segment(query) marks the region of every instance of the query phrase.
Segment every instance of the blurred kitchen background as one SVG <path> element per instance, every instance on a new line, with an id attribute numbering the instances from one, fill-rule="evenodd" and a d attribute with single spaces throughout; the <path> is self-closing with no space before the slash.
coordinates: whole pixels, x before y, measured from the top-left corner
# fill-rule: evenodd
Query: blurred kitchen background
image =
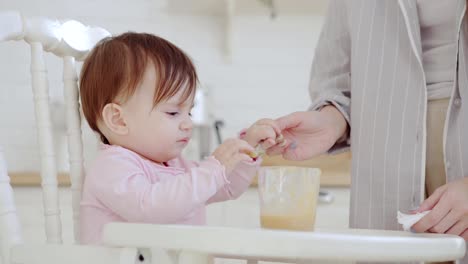
<path id="1" fill-rule="evenodd" d="M 114 34 L 130 31 L 154 33 L 171 41 L 187 52 L 195 63 L 199 73 L 200 89 L 194 114 L 197 130 L 186 154 L 195 160 L 208 154 L 223 139 L 236 136 L 238 132 L 259 118 L 267 117 L 274 118 L 295 111 L 307 109 L 310 102 L 308 91 L 309 71 L 326 10 L 328 0 L 81 0 L 1 0 L 0 11 L 15 10 L 26 16 L 45 16 L 62 20 L 75 19 L 85 24 L 102 27 Z M 40 163 L 31 86 L 29 46 L 23 42 L 0 43 L 0 112 L 2 116 L 0 124 L 0 145 L 3 149 L 14 188 L 20 217 L 25 228 L 24 232 L 25 240 L 43 241 L 43 234 L 38 231 L 43 220 L 39 184 L 39 169 Z M 323 190 L 329 191 L 331 199 L 322 202 L 318 208 L 317 227 L 346 228 L 348 223 L 349 183 L 349 153 L 331 157 L 326 156 L 295 164 L 318 167 L 323 170 L 322 183 Z M 46 52 L 52 113 L 56 143 L 57 164 L 60 184 L 67 185 L 68 163 L 63 102 L 62 60 Z M 209 210 L 208 223 L 237 226 L 258 226 L 258 200 L 253 187 L 245 196 L 226 205 L 214 205 Z M 63 187 L 61 204 L 65 236 L 71 233 L 71 221 L 70 194 L 67 189 Z M 85 165 L 94 159 L 97 143 L 96 138 L 84 121 Z M 285 164 L 280 158 L 266 159 L 266 164 Z"/>
<path id="2" fill-rule="evenodd" d="M 87 25 L 101 26 L 114 34 L 130 31 L 154 33 L 171 41 L 188 53 L 195 63 L 199 73 L 200 87 L 204 94 L 205 113 L 194 113 L 196 121 L 206 122 L 213 127 L 215 120 L 221 120 L 224 125 L 220 129 L 223 138 L 232 137 L 252 122 L 263 117 L 277 117 L 294 111 L 306 109 L 309 105 L 308 86 L 309 73 L 314 50 L 320 32 L 327 1 L 323 0 L 135 0 L 83 0 L 78 2 L 69 0 L 6 0 L 0 2 L 0 10 L 18 10 L 26 16 L 45 16 L 62 20 L 75 19 Z M 0 112 L 4 113 L 0 125 L 0 145 L 4 148 L 10 172 L 36 171 L 39 166 L 31 87 L 29 46 L 23 42 L 7 42 L 0 45 L 0 85 Z M 46 54 L 46 62 L 49 73 L 49 85 L 57 143 L 58 171 L 67 171 L 63 99 L 62 60 L 51 54 Z M 95 137 L 87 128 L 85 132 L 86 160 L 93 159 Z M 217 142 L 214 134 L 211 143 Z"/>

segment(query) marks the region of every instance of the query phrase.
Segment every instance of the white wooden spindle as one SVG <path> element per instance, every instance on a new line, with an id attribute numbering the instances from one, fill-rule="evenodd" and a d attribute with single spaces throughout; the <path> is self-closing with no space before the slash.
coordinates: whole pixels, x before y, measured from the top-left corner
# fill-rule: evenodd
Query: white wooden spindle
<path id="1" fill-rule="evenodd" d="M 43 194 L 44 212 L 47 243 L 62 243 L 61 225 L 58 194 L 57 177 L 57 173 L 53 141 L 53 136 L 49 106 L 49 98 L 47 72 L 43 55 L 43 47 L 41 43 L 37 42 L 31 42 L 31 64 L 32 84 L 34 99 L 37 129 L 41 163 L 41 171 Z"/>
<path id="2" fill-rule="evenodd" d="M 72 196 L 72 205 L 73 213 L 74 233 L 75 239 L 78 243 L 79 237 L 79 213 L 81 197 L 81 193 L 84 177 L 83 150 L 83 144 L 81 126 L 81 121 L 79 108 L 78 90 L 77 77 L 74 57 L 67 56 L 63 58 L 64 66 L 63 71 L 64 91 L 66 110 L 67 133 L 70 168 L 70 173 Z"/>
<path id="3" fill-rule="evenodd" d="M 63 78 L 65 90 L 65 99 L 67 107 L 66 113 L 70 162 L 70 170 L 72 185 L 75 232 L 75 238 L 78 238 L 79 206 L 84 171 L 80 116 L 78 95 L 77 76 L 75 66 L 75 59 L 82 59 L 98 40 L 111 34 L 105 30 L 98 28 L 89 28 L 76 21 L 69 21 L 62 24 L 59 21 L 42 17 L 24 18 L 17 12 L 2 12 L 0 14 L 0 41 L 13 40 L 23 40 L 31 45 L 31 64 L 32 86 L 41 163 L 41 171 L 46 234 L 48 244 L 38 245 L 29 245 L 22 242 L 19 223 L 13 199 L 13 195 L 3 155 L 0 148 L 0 264 L 19 263 L 29 264 L 62 263 L 78 264 L 85 263 L 119 263 L 124 264 L 151 263 L 151 254 L 143 254 L 144 262 L 140 261 L 140 256 L 136 248 L 118 248 L 99 246 L 63 245 L 62 240 L 58 193 L 57 176 L 49 102 L 47 72 L 43 56 L 45 50 L 63 58 L 64 66 Z"/>
<path id="4" fill-rule="evenodd" d="M 3 153 L 1 147 L 0 150 L 0 222 L 0 234 L 1 250 L 2 264 L 10 264 L 10 250 L 13 245 L 22 243 L 22 237 L 21 233 L 20 224 L 18 218 L 14 201 L 13 191 L 10 184 L 10 179 L 7 173 L 7 168 Z"/>

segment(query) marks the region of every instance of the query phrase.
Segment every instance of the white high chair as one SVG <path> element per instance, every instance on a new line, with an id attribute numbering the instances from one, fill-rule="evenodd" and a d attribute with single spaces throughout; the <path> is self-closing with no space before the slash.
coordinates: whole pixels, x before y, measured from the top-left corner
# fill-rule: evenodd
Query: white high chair
<path id="1" fill-rule="evenodd" d="M 82 183 L 84 177 L 77 80 L 74 60 L 81 60 L 98 40 L 110 34 L 101 28 L 89 28 L 76 21 L 68 21 L 64 23 L 46 18 L 24 18 L 17 12 L 0 12 L 0 41 L 11 40 L 24 40 L 31 45 L 31 64 L 32 82 L 41 159 L 41 171 L 47 243 L 36 245 L 23 243 L 3 154 L 0 149 L 0 234 L 3 264 L 16 263 L 34 264 L 67 263 L 113 263 L 162 263 L 162 259 L 152 259 L 149 249 L 168 249 L 171 257 L 166 259 L 170 263 L 185 263 L 198 264 L 212 262 L 211 255 L 229 258 L 246 259 L 250 264 L 261 260 L 295 262 L 301 260 L 372 261 L 379 262 L 402 261 L 444 261 L 462 258 L 465 253 L 465 243 L 462 238 L 448 235 L 426 234 L 416 234 L 394 231 L 356 230 L 301 232 L 294 232 L 239 228 L 196 226 L 186 226 L 113 223 L 105 227 L 102 246 L 67 245 L 62 243 L 56 168 L 53 149 L 48 97 L 48 85 L 45 65 L 43 59 L 43 51 L 49 51 L 64 59 L 64 83 L 67 112 L 68 141 L 70 161 L 70 173 L 72 184 L 72 200 L 75 240 L 79 235 L 78 217 Z"/>
<path id="2" fill-rule="evenodd" d="M 62 23 L 58 21 L 41 17 L 24 18 L 19 12 L 11 12 L 0 12 L 0 41 L 15 40 L 25 40 L 31 47 L 31 64 L 32 84 L 41 161 L 41 170 L 45 224 L 47 243 L 40 245 L 23 244 L 8 175 L 2 152 L 0 152 L 0 220 L 2 248 L 2 259 L 4 264 L 16 263 L 135 263 L 138 259 L 138 253 L 136 248 L 117 248 L 62 244 L 62 235 L 59 205 L 56 167 L 50 114 L 47 72 L 43 56 L 44 51 L 52 52 L 63 59 L 63 77 L 65 94 L 68 140 L 70 163 L 70 171 L 73 207 L 74 231 L 76 239 L 79 232 L 78 223 L 79 204 L 81 197 L 81 189 L 84 171 L 83 164 L 81 126 L 79 110 L 77 76 L 74 61 L 83 59 L 96 42 L 111 34 L 102 28 L 89 28 L 74 20 Z"/>

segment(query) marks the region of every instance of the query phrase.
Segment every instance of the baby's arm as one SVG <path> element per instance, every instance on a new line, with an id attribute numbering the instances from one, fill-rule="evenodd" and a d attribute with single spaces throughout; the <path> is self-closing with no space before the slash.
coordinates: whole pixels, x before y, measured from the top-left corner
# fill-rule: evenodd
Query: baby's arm
<path id="1" fill-rule="evenodd" d="M 255 161 L 249 162 L 243 162 L 239 163 L 237 167 L 230 173 L 228 177 L 230 182 L 218 191 L 214 196 L 209 199 L 207 203 L 212 203 L 236 199 L 247 190 L 256 174 L 257 170 L 261 163 L 261 157 Z"/>
<path id="2" fill-rule="evenodd" d="M 165 224 L 178 222 L 195 210 L 206 204 L 208 199 L 212 196 L 227 183 L 223 166 L 213 158 L 206 159 L 188 172 L 176 175 L 154 182 L 141 167 L 138 160 L 133 160 L 128 157 L 113 157 L 107 164 L 103 165 L 92 180 L 91 185 L 92 191 L 101 203 L 111 211 L 129 222 L 152 223 L 158 223 Z"/>
<path id="3" fill-rule="evenodd" d="M 213 197 L 209 199 L 208 203 L 223 201 L 237 198 L 247 190 L 256 174 L 261 162 L 261 157 L 257 157 L 254 153 L 250 153 L 253 158 L 249 161 L 244 161 L 239 163 L 232 172 L 227 175 L 230 183 L 226 185 L 220 190 Z M 248 142 L 253 147 L 260 145 L 267 147 L 277 144 L 277 139 L 280 134 L 280 130 L 275 125 L 273 121 L 268 119 L 263 119 L 258 121 L 240 134 L 240 138 Z"/>

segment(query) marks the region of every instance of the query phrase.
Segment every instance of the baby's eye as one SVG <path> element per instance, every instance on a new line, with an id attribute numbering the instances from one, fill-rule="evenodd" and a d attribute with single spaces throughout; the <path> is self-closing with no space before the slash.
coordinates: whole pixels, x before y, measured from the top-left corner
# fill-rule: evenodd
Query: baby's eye
<path id="1" fill-rule="evenodd" d="M 165 113 L 171 116 L 175 116 L 179 113 L 177 112 L 167 112 Z"/>
<path id="2" fill-rule="evenodd" d="M 192 117 L 192 113 L 190 111 L 188 115 L 191 117 Z"/>

